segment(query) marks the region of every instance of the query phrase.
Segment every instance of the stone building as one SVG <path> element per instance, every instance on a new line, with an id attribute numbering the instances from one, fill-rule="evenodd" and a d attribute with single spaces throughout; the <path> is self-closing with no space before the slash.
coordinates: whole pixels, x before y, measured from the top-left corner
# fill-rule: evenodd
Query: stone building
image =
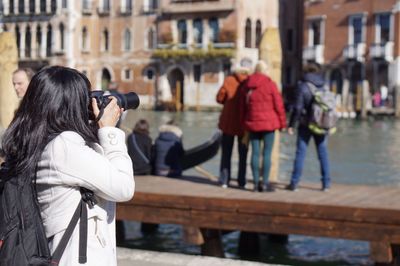
<path id="1" fill-rule="evenodd" d="M 19 65 L 39 69 L 46 65 L 63 65 L 79 69 L 87 75 L 95 88 L 107 88 L 109 82 L 116 82 L 121 92 L 135 91 L 139 93 L 143 104 L 153 107 L 155 106 L 186 109 L 198 107 L 216 106 L 215 95 L 225 76 L 243 58 L 249 58 L 255 63 L 258 59 L 258 45 L 265 27 L 278 27 L 278 0 L 252 0 L 250 6 L 246 0 L 79 0 L 0 0 L 0 9 L 1 15 L 0 26 L 2 30 L 15 32 L 19 51 Z"/>
<path id="2" fill-rule="evenodd" d="M 321 64 L 325 70 L 326 76 L 332 90 L 337 92 L 337 98 L 338 108 L 346 115 L 354 116 L 357 112 L 365 116 L 367 112 L 395 113 L 396 101 L 400 84 L 400 37 L 399 2 L 395 0 L 306 0 L 304 4 L 305 16 L 304 24 L 303 61 L 312 61 Z"/>

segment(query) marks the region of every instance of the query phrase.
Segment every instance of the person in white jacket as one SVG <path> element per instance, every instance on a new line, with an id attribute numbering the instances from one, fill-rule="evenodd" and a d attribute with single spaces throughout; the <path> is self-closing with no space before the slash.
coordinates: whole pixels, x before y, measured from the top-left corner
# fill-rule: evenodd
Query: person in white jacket
<path id="1" fill-rule="evenodd" d="M 100 114 L 95 100 L 90 98 L 90 82 L 85 76 L 76 70 L 64 67 L 52 66 L 41 70 L 34 76 L 9 128 L 3 139 L 4 151 L 8 158 L 12 158 L 17 173 L 25 173 L 36 177 L 38 202 L 50 250 L 53 253 L 65 231 L 81 198 L 80 187 L 93 190 L 97 204 L 88 210 L 88 228 L 87 261 L 84 265 L 109 266 L 116 265 L 115 217 L 115 202 L 128 201 L 133 197 L 135 185 L 131 160 L 127 152 L 124 132 L 115 126 L 123 110 L 118 106 L 115 98 L 108 104 L 97 123 L 90 122 Z M 83 265 L 78 262 L 79 246 L 79 226 L 76 227 L 58 265 Z"/>

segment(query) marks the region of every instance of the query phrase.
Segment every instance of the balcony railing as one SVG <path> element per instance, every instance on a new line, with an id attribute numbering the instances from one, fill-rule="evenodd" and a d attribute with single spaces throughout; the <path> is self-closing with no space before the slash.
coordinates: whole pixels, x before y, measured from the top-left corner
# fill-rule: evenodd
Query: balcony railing
<path id="1" fill-rule="evenodd" d="M 306 47 L 303 49 L 303 59 L 307 61 L 313 61 L 319 64 L 323 64 L 324 62 L 324 45 L 316 45 L 312 46 Z"/>
<path id="2" fill-rule="evenodd" d="M 106 16 L 110 15 L 110 8 L 106 7 L 98 7 L 98 14 L 101 16 Z"/>
<path id="3" fill-rule="evenodd" d="M 385 43 L 376 43 L 371 45 L 370 50 L 370 57 L 372 58 L 379 59 L 384 59 L 387 61 L 393 61 L 393 55 L 394 43 L 392 42 L 387 42 Z"/>
<path id="4" fill-rule="evenodd" d="M 167 6 L 162 7 L 161 12 L 165 14 L 175 14 L 191 12 L 197 13 L 200 12 L 204 13 L 205 12 L 226 11 L 230 11 L 234 10 L 235 5 L 234 0 L 220 0 L 218 1 L 173 1 Z"/>
<path id="5" fill-rule="evenodd" d="M 365 43 L 360 43 L 356 44 L 351 44 L 346 46 L 343 51 L 343 57 L 348 60 L 355 60 L 360 62 L 364 62 L 365 61 L 366 45 Z"/>
<path id="6" fill-rule="evenodd" d="M 132 7 L 123 7 L 121 6 L 119 11 L 121 15 L 127 15 L 125 16 L 130 15 L 132 14 Z"/>

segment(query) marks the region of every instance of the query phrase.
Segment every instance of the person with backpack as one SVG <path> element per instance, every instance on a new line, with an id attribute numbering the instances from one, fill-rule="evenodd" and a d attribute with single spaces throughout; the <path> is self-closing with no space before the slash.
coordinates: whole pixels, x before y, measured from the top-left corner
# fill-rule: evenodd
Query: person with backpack
<path id="1" fill-rule="evenodd" d="M 131 160 L 127 152 L 124 132 L 115 127 L 123 111 L 118 105 L 116 97 L 110 97 L 111 101 L 107 104 L 99 107 L 95 99 L 90 97 L 91 85 L 85 75 L 73 69 L 59 66 L 46 67 L 34 75 L 11 124 L 5 133 L 3 140 L 3 145 L 6 161 L 0 172 L 0 265 L 14 266 L 35 265 L 100 265 L 108 266 L 117 265 L 115 235 L 115 218 L 116 202 L 127 201 L 133 197 L 135 185 Z"/>
<path id="2" fill-rule="evenodd" d="M 150 136 L 149 128 L 150 128 L 148 121 L 144 119 L 140 119 L 136 124 L 131 134 L 128 136 L 127 141 L 128 153 L 132 160 L 134 171 L 136 175 L 150 175 L 152 171 L 151 165 L 152 157 L 152 140 Z"/>
<path id="3" fill-rule="evenodd" d="M 290 183 L 287 187 L 288 190 L 297 191 L 304 164 L 308 144 L 311 137 L 314 139 L 320 164 L 322 177 L 321 179 L 323 191 L 328 191 L 331 185 L 327 143 L 329 133 L 334 131 L 337 118 L 335 109 L 335 105 L 331 103 L 333 98 L 320 72 L 319 66 L 315 64 L 308 64 L 303 70 L 305 74 L 297 87 L 295 101 L 289 123 L 288 132 L 291 135 L 295 134 L 293 129 L 298 122 L 296 152 L 293 169 Z"/>
<path id="4" fill-rule="evenodd" d="M 260 60 L 256 66 L 255 73 L 250 75 L 241 89 L 240 94 L 240 120 L 245 129 L 249 131 L 250 144 L 252 149 L 251 160 L 251 166 L 254 183 L 254 191 L 264 192 L 263 191 L 271 192 L 276 191 L 274 187 L 269 181 L 269 177 L 271 165 L 271 157 L 275 135 L 275 130 L 282 130 L 286 128 L 286 116 L 282 98 L 275 83 L 267 74 L 267 70 L 268 66 L 265 62 Z M 262 154 L 262 173 L 263 181 L 260 181 L 260 154 Z"/>
<path id="5" fill-rule="evenodd" d="M 239 188 L 244 189 L 246 184 L 246 169 L 247 153 L 248 149 L 247 145 L 244 141 L 245 132 L 238 118 L 240 114 L 239 105 L 239 95 L 240 87 L 247 78 L 251 69 L 252 62 L 248 59 L 241 59 L 240 66 L 234 72 L 233 74 L 226 77 L 216 96 L 216 101 L 223 105 L 219 120 L 218 127 L 223 132 L 221 146 L 222 151 L 221 153 L 220 170 L 219 183 L 224 188 L 228 187 L 231 177 L 231 161 L 233 146 L 236 136 L 239 157 L 238 164 L 238 176 L 237 180 Z"/>

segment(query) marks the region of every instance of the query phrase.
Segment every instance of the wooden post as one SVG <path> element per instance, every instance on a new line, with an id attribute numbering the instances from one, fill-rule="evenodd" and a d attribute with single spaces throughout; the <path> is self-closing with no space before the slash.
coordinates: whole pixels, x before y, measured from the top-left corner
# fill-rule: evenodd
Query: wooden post
<path id="1" fill-rule="evenodd" d="M 182 82 L 178 81 L 176 83 L 176 89 L 175 94 L 176 92 L 175 103 L 175 107 L 177 112 L 181 111 L 181 83 Z"/>
<path id="2" fill-rule="evenodd" d="M 384 242 L 370 242 L 370 255 L 371 259 L 375 262 L 382 263 L 389 263 L 393 261 L 392 251 L 390 243 Z"/>
<path id="3" fill-rule="evenodd" d="M 271 78 L 277 85 L 281 92 L 281 68 L 282 64 L 281 60 L 282 56 L 280 34 L 278 28 L 267 28 L 263 35 L 260 43 L 259 54 L 260 59 L 266 62 L 268 66 L 269 71 L 269 75 Z M 279 172 L 279 151 L 280 135 L 279 131 L 275 131 L 275 137 L 274 144 L 271 157 L 271 167 L 269 179 L 271 181 L 277 181 Z M 278 17 L 278 14 L 275 15 Z"/>
<path id="4" fill-rule="evenodd" d="M 205 243 L 201 245 L 201 253 L 202 255 L 225 258 L 221 237 L 221 231 L 219 230 L 202 228 L 201 231 L 203 236 L 204 242 Z"/>
<path id="5" fill-rule="evenodd" d="M 200 84 L 201 83 L 197 82 L 196 91 L 196 111 L 198 112 L 200 108 Z"/>
<path id="6" fill-rule="evenodd" d="M 240 233 L 238 249 L 238 253 L 241 257 L 245 257 L 257 255 L 259 254 L 260 245 L 259 242 L 259 233 L 253 232 L 249 232 L 241 231 Z"/>
<path id="7" fill-rule="evenodd" d="M 4 129 L 8 127 L 10 123 L 14 116 L 15 111 L 18 107 L 19 101 L 12 84 L 12 74 L 17 68 L 17 50 L 15 38 L 13 33 L 9 32 L 2 32 L 0 35 L 0 128 Z"/>

